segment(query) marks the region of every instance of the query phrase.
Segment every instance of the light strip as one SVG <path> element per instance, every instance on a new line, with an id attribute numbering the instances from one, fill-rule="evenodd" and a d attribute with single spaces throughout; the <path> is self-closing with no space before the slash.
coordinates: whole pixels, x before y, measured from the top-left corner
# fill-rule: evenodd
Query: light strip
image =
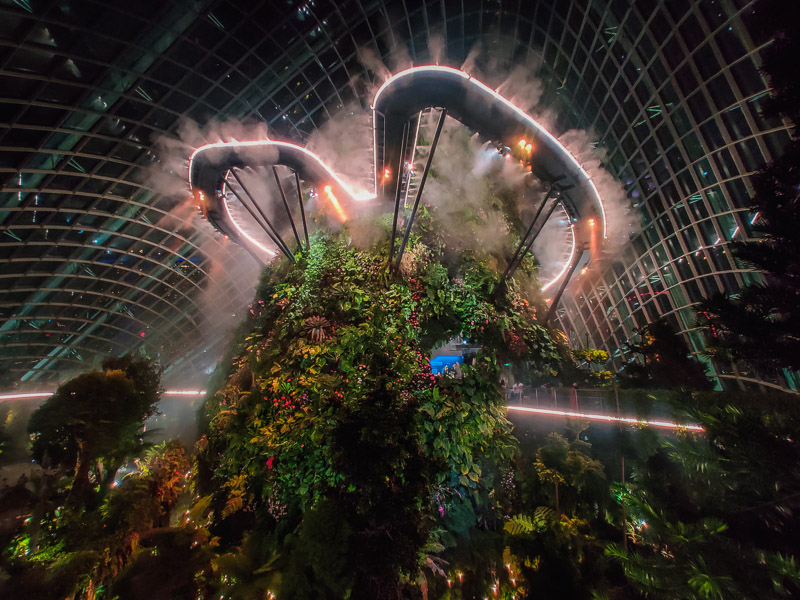
<path id="1" fill-rule="evenodd" d="M 35 392 L 33 393 L 26 393 L 4 394 L 0 395 L 0 401 L 25 399 L 48 398 L 54 394 L 54 392 Z M 164 396 L 200 396 L 205 394 L 206 390 L 165 390 L 163 393 Z"/>
<path id="2" fill-rule="evenodd" d="M 510 411 L 526 412 L 548 416 L 555 416 L 585 419 L 610 423 L 622 423 L 632 425 L 656 427 L 675 430 L 686 430 L 702 432 L 704 428 L 698 425 L 688 424 L 680 424 L 668 421 L 652 420 L 643 420 L 625 417 L 618 417 L 594 413 L 582 413 L 549 409 L 544 409 L 509 405 L 507 408 Z"/>
<path id="3" fill-rule="evenodd" d="M 619 417 L 594 413 L 584 413 L 509 405 L 507 409 L 511 411 L 527 412 L 547 416 L 578 418 L 611 423 L 617 422 L 631 425 L 656 427 L 677 430 L 704 431 L 703 427 L 691 424 L 678 424 L 673 422 L 656 420 L 642 420 L 633 418 Z M 52 396 L 53 392 L 38 392 L 34 393 L 28 393 L 6 394 L 0 395 L 0 401 L 9 400 L 40 398 L 47 398 Z M 163 396 L 201 396 L 206 394 L 206 390 L 164 390 Z"/>
<path id="4" fill-rule="evenodd" d="M 0 395 L 0 401 L 9 400 L 25 399 L 36 398 L 46 398 L 51 396 L 53 392 L 42 392 L 40 393 L 29 393 L 7 394 Z"/>
<path id="5" fill-rule="evenodd" d="M 336 183 L 346 191 L 354 200 L 361 201 L 374 200 L 376 196 L 367 192 L 356 192 L 325 164 L 319 156 L 301 146 L 287 142 L 270 140 L 256 140 L 254 141 L 239 141 L 210 143 L 195 149 L 192 153 L 189 159 L 189 182 L 191 188 L 191 182 L 192 164 L 196 156 L 200 153 L 211 149 L 228 148 L 280 147 L 298 150 L 319 163 Z"/>
<path id="6" fill-rule="evenodd" d="M 229 221 L 230 221 L 241 235 L 261 250 L 272 257 L 278 256 L 276 252 L 268 248 L 248 234 L 240 224 L 235 219 L 230 211 L 226 197 L 223 188 L 222 204 Z"/>
<path id="7" fill-rule="evenodd" d="M 427 65 L 408 68 L 392 76 L 384 82 L 375 94 L 371 108 L 375 110 L 380 96 L 387 87 L 396 80 L 409 76 L 419 72 L 441 72 L 458 75 L 465 79 L 471 79 L 470 75 L 463 71 L 449 67 L 434 65 Z"/>
<path id="8" fill-rule="evenodd" d="M 564 276 L 572 263 L 576 250 L 576 242 L 574 226 L 571 220 L 569 220 L 572 236 L 572 244 L 569 257 L 561 271 L 549 282 L 542 286 L 542 292 L 545 292 Z"/>
<path id="9" fill-rule="evenodd" d="M 459 76 L 472 81 L 479 87 L 490 94 L 515 112 L 534 129 L 552 141 L 577 168 L 587 181 L 595 197 L 601 212 L 603 223 L 603 239 L 607 239 L 607 230 L 606 215 L 603 203 L 598 191 L 591 177 L 574 155 L 553 135 L 527 113 L 515 105 L 509 100 L 479 80 L 460 70 L 449 67 L 429 65 L 410 68 L 399 73 L 386 80 L 375 95 L 372 106 L 373 111 L 377 105 L 379 97 L 388 85 L 397 80 L 421 72 L 443 72 Z"/>

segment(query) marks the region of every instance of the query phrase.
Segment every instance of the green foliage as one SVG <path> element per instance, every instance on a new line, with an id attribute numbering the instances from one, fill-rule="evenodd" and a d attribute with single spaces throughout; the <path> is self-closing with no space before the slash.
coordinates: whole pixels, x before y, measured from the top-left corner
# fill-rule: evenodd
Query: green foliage
<path id="1" fill-rule="evenodd" d="M 532 516 L 524 515 L 516 515 L 511 517 L 504 525 L 504 530 L 512 536 L 523 534 L 529 534 L 534 532 L 541 533 L 554 524 L 558 519 L 556 512 L 552 508 L 540 506 L 536 508 Z"/>
<path id="2" fill-rule="evenodd" d="M 160 369 L 146 359 L 124 357 L 105 360 L 103 364 L 105 370 L 82 374 L 65 383 L 33 413 L 28 423 L 34 459 L 47 467 L 60 465 L 75 471 L 69 501 L 91 507 L 106 494 L 115 475 L 125 458 L 134 454 L 141 448 L 144 421 L 155 413 L 160 394 Z M 90 487 L 92 478 L 101 490 L 96 495 Z"/>
<path id="3" fill-rule="evenodd" d="M 676 334 L 666 320 L 661 319 L 648 324 L 637 332 L 642 341 L 637 344 L 629 344 L 628 349 L 637 356 L 627 363 L 619 374 L 620 383 L 625 387 L 636 388 L 710 390 L 712 386 L 705 374 L 705 367 L 691 358 L 689 349 L 682 337 Z"/>
<path id="4" fill-rule="evenodd" d="M 184 488 L 189 465 L 183 445 L 176 441 L 169 441 L 151 449 L 138 472 L 127 476 L 119 487 L 113 489 L 98 510 L 86 510 L 80 506 L 51 507 L 62 500 L 54 490 L 54 497 L 40 499 L 46 509 L 40 521 L 47 526 L 40 529 L 40 523 L 32 522 L 16 536 L 10 552 L 2 556 L 3 566 L 13 577 L 0 585 L 0 597 L 17 597 L 63 598 L 79 593 L 100 594 L 100 588 L 107 588 L 114 580 L 140 553 L 140 545 L 145 546 L 169 524 L 171 512 Z M 163 571 L 175 568 L 162 557 L 160 567 Z"/>
<path id="5" fill-rule="evenodd" d="M 674 396 L 673 403 L 683 411 L 684 417 L 705 427 L 704 435 L 683 434 L 663 441 L 655 452 L 635 469 L 631 484 L 614 486 L 614 494 L 625 507 L 629 547 L 627 551 L 614 544 L 609 546 L 606 554 L 622 565 L 628 578 L 650 598 L 767 598 L 794 597 L 800 589 L 800 573 L 796 565 L 797 512 L 800 507 L 800 473 L 797 467 L 800 449 L 796 441 L 800 423 L 794 397 L 697 393 Z"/>
<path id="6" fill-rule="evenodd" d="M 353 596 L 378 597 L 407 585 L 423 565 L 439 570 L 442 558 L 422 553 L 424 549 L 457 544 L 450 532 L 466 535 L 489 526 L 499 535 L 502 526 L 494 496 L 500 473 L 516 451 L 499 386 L 499 361 L 556 365 L 559 356 L 547 330 L 535 321 L 535 310 L 514 290 L 499 301 L 492 299 L 497 273 L 480 261 L 465 262 L 463 270 L 451 275 L 431 249 L 417 241 L 411 244 L 400 275 L 387 275 L 382 258 L 354 250 L 335 240 L 317 240 L 280 282 L 264 288 L 270 295 L 255 298 L 251 330 L 244 338 L 239 355 L 233 356 L 226 384 L 205 403 L 207 428 L 199 443 L 196 465 L 212 534 L 219 535 L 225 556 L 241 556 L 253 527 L 276 536 L 271 552 L 243 563 L 253 567 L 268 559 L 277 579 L 264 578 L 289 597 L 340 597 L 347 589 Z M 459 334 L 467 336 L 484 348 L 473 365 L 464 367 L 462 380 L 434 378 L 428 364 L 430 348 Z M 236 581 L 258 581 L 254 571 Z M 324 527 L 316 515 L 327 514 Z"/>

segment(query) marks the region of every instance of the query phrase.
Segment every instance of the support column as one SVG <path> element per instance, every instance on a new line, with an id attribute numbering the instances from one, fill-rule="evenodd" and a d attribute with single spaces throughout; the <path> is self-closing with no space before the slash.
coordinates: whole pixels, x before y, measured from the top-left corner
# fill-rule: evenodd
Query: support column
<path id="1" fill-rule="evenodd" d="M 248 197 L 266 225 L 265 231 L 272 240 L 285 255 L 294 263 L 295 257 L 284 243 L 277 231 L 256 202 L 243 183 L 237 174 L 235 169 L 231 169 L 231 173 L 247 197 Z M 258 223 L 258 219 L 253 213 L 241 197 L 231 186 L 231 190 L 254 218 Z"/>
<path id="2" fill-rule="evenodd" d="M 441 113 L 429 154 L 417 193 L 410 217 L 406 226 L 405 234 L 395 264 L 395 269 L 399 267 L 410 233 L 418 207 L 430 169 L 435 152 L 447 114 L 447 110 L 443 108 Z"/>
<path id="3" fill-rule="evenodd" d="M 543 323 L 546 326 L 554 314 L 559 301 L 565 290 L 575 270 L 588 251 L 588 250 L 585 244 L 581 251 L 576 253 L 568 270 L 564 277 L 545 317 Z"/>
<path id="4" fill-rule="evenodd" d="M 301 247 L 301 243 L 288 203 L 284 189 L 282 185 L 277 170 L 277 168 L 274 164 L 272 168 L 276 183 L 278 187 L 285 210 L 286 210 L 293 233 L 299 249 Z"/>

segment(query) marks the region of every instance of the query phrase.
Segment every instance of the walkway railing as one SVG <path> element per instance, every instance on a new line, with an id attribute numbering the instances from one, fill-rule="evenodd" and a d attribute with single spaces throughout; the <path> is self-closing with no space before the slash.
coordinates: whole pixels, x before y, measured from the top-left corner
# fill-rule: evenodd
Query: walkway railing
<path id="1" fill-rule="evenodd" d="M 509 411 L 549 417 L 583 419 L 592 421 L 637 426 L 648 426 L 676 430 L 703 431 L 702 426 L 686 423 L 678 423 L 674 421 L 674 412 L 669 404 L 645 393 L 639 395 L 647 400 L 646 405 L 633 405 L 628 397 L 622 397 L 622 408 L 618 407 L 619 396 L 615 397 L 613 391 L 596 389 L 548 388 L 543 386 L 538 388 L 524 388 L 520 391 L 508 390 L 507 397 Z"/>

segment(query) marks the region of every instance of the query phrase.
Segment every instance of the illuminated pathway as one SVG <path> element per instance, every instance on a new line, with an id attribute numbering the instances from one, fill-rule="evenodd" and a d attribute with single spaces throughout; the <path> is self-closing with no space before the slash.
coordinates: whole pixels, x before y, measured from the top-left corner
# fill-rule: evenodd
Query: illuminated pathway
<path id="1" fill-rule="evenodd" d="M 507 409 L 511 411 L 529 413 L 542 416 L 573 418 L 609 423 L 617 423 L 635 426 L 647 426 L 675 430 L 684 430 L 701 432 L 705 430 L 700 426 L 692 424 L 680 424 L 672 422 L 660 420 L 648 420 L 595 413 L 583 413 L 549 409 L 509 405 Z"/>
<path id="2" fill-rule="evenodd" d="M 559 410 L 508 405 L 508 411 L 521 412 L 548 417 L 575 418 L 607 423 L 617 423 L 634 426 L 647 426 L 675 430 L 684 430 L 701 432 L 705 430 L 701 426 L 690 424 L 681 424 L 660 420 L 646 420 L 595 413 L 579 413 Z M 51 396 L 53 392 L 34 392 L 25 393 L 0 394 L 0 401 L 31 399 L 44 399 Z M 205 395 L 205 390 L 165 390 L 162 396 L 180 397 L 178 396 L 199 397 Z"/>
<path id="3" fill-rule="evenodd" d="M 46 399 L 53 395 L 54 392 L 31 392 L 29 393 L 18 393 L 0 394 L 0 401 L 5 401 L 27 399 Z M 183 396 L 196 397 L 203 396 L 206 392 L 203 390 L 165 390 L 162 395 L 164 396 L 175 397 Z"/>
<path id="4" fill-rule="evenodd" d="M 189 182 L 199 207 L 212 224 L 224 234 L 241 243 L 262 262 L 281 252 L 291 261 L 294 255 L 276 227 L 276 214 L 290 223 L 298 248 L 302 245 L 286 192 L 275 166 L 287 167 L 295 174 L 291 192 L 292 202 L 299 202 L 304 237 L 307 245 L 308 234 L 301 180 L 316 191 L 317 197 L 329 204 L 340 223 L 348 220 L 350 211 L 358 210 L 359 204 L 377 205 L 394 212 L 389 262 L 399 266 L 411 230 L 445 117 L 451 116 L 497 145 L 502 154 L 521 148 L 533 173 L 550 187 L 501 280 L 510 277 L 557 206 L 562 207 L 569 222 L 571 249 L 566 263 L 550 281 L 543 282 L 543 290 L 560 283 L 551 306 L 552 311 L 576 267 L 588 262 L 606 238 L 607 226 L 605 208 L 593 180 L 577 158 L 552 134 L 530 115 L 503 96 L 466 72 L 448 66 L 417 66 L 400 72 L 386 80 L 373 98 L 373 127 L 374 191 L 354 190 L 315 154 L 299 145 L 277 140 L 230 141 L 207 144 L 193 150 L 189 162 Z M 398 227 L 401 209 L 408 201 L 410 173 L 420 116 L 428 108 L 441 109 L 438 126 L 410 213 L 403 227 Z M 265 210 L 238 175 L 246 168 L 272 166 L 285 212 Z M 254 238 L 229 208 L 237 200 L 276 247 L 270 248 Z"/>

